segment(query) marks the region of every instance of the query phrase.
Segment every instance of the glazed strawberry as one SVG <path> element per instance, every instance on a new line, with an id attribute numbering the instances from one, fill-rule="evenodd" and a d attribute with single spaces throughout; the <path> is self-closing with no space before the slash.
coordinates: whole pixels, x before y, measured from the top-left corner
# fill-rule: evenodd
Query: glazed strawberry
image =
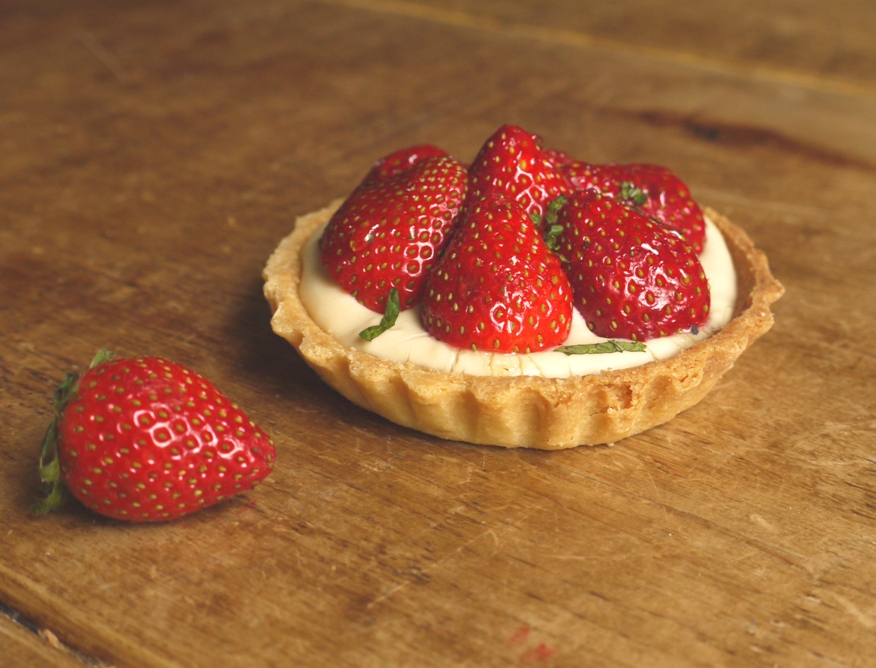
<path id="1" fill-rule="evenodd" d="M 323 264 L 344 289 L 372 311 L 381 312 L 385 310 L 390 289 L 397 289 L 402 310 L 415 306 L 420 301 L 428 270 L 445 246 L 465 196 L 467 185 L 466 167 L 451 157 L 429 157 L 394 176 L 361 184 L 342 205 L 330 220 L 320 241 Z"/>
<path id="2" fill-rule="evenodd" d="M 398 175 L 423 160 L 434 157 L 447 157 L 448 155 L 445 151 L 433 145 L 426 144 L 414 146 L 399 150 L 380 159 L 375 163 L 363 180 L 363 183 L 384 180 Z"/>
<path id="3" fill-rule="evenodd" d="M 267 435 L 207 380 L 180 365 L 158 357 L 112 359 L 112 353 L 102 350 L 84 375 L 69 374 L 55 395 L 55 418 L 47 434 L 41 457 L 41 474 L 50 494 L 37 511 L 49 511 L 59 503 L 64 484 L 73 496 L 93 510 L 108 517 L 137 522 L 153 522 L 178 518 L 255 487 L 272 471 L 276 449 Z"/>
<path id="4" fill-rule="evenodd" d="M 554 164 L 553 154 L 547 154 L 542 150 L 539 137 L 517 126 L 506 125 L 501 127 L 486 141 L 469 168 L 469 191 L 468 202 L 474 205 L 484 198 L 498 196 L 517 201 L 529 215 L 539 218 L 544 215 L 546 205 L 557 197 L 572 191 L 572 186 L 567 178 Z"/>
<path id="5" fill-rule="evenodd" d="M 705 239 L 705 225 L 701 209 L 692 198 L 686 185 L 668 168 L 656 165 L 638 164 L 619 164 L 597 165 L 576 161 L 566 161 L 561 167 L 577 191 L 591 189 L 606 195 L 621 199 L 640 207 L 644 212 L 681 233 L 684 239 L 697 254 L 701 253 Z"/>
<path id="6" fill-rule="evenodd" d="M 710 301 L 708 283 L 699 260 L 692 250 L 674 234 L 632 207 L 591 190 L 575 193 L 558 213 L 557 226 L 562 230 L 555 241 L 574 292 L 574 303 L 593 332 L 599 336 L 644 341 L 685 331 L 694 331 L 707 321 Z"/>
<path id="7" fill-rule="evenodd" d="M 572 307 L 570 286 L 556 256 L 548 250 L 537 229 L 522 206 L 513 201 L 495 197 L 480 201 L 464 214 L 444 254 L 435 265 L 429 278 L 423 303 L 422 320 L 425 328 L 433 337 L 456 347 L 504 353 L 533 352 L 558 345 L 566 340 L 571 325 Z"/>
<path id="8" fill-rule="evenodd" d="M 563 170 L 570 164 L 578 162 L 566 152 L 555 149 L 545 148 L 543 151 L 546 158 L 555 168 Z"/>

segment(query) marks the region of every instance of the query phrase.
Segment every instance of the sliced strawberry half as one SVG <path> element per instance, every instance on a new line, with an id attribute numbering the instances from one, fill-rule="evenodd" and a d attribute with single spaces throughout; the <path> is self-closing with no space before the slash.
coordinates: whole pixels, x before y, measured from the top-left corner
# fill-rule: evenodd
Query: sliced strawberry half
<path id="1" fill-rule="evenodd" d="M 428 270 L 445 246 L 465 197 L 467 186 L 467 172 L 464 165 L 449 156 L 427 157 L 393 176 L 362 183 L 341 206 L 329 222 L 320 241 L 322 260 L 328 271 L 346 291 L 371 310 L 383 313 L 390 290 L 397 289 L 401 310 L 414 306 L 420 301 Z"/>
<path id="2" fill-rule="evenodd" d="M 491 197 L 479 201 L 464 213 L 448 247 L 431 272 L 424 295 L 422 321 L 430 335 L 455 347 L 503 353 L 528 353 L 559 345 L 566 340 L 571 324 L 572 308 L 571 289 L 557 257 L 549 251 L 525 209 L 517 202 L 498 197 Z"/>
<path id="3" fill-rule="evenodd" d="M 599 336 L 644 341 L 685 331 L 694 331 L 705 323 L 708 317 L 710 301 L 708 281 L 696 254 L 675 235 L 634 208 L 608 196 L 590 190 L 575 193 L 558 213 L 556 247 L 564 259 L 565 269 L 574 293 L 574 302 L 592 331 Z"/>

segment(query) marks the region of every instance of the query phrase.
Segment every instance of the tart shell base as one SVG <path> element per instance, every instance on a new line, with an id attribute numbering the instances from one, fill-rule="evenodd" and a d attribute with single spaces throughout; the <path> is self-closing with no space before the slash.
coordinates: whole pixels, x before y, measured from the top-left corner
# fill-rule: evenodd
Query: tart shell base
<path id="1" fill-rule="evenodd" d="M 273 310 L 272 327 L 276 333 L 289 341 L 323 380 L 351 401 L 396 423 L 442 438 L 496 446 L 553 449 L 612 443 L 662 424 L 701 400 L 748 346 L 770 329 L 774 320 L 769 306 L 785 292 L 770 272 L 765 255 L 756 249 L 743 231 L 712 210 L 705 211 L 725 237 L 737 270 L 738 296 L 733 318 L 722 331 L 669 359 L 629 369 L 563 379 L 536 377 L 496 377 L 453 374 L 386 360 L 346 348 L 313 321 L 299 298 L 302 248 L 309 237 L 329 219 L 341 201 L 334 202 L 326 208 L 298 218 L 294 231 L 280 243 L 264 268 L 265 295 Z"/>

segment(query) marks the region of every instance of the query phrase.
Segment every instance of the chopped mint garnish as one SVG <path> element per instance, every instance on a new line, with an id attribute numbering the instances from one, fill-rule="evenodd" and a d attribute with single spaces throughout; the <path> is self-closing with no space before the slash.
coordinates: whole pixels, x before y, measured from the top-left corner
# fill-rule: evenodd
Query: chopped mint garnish
<path id="1" fill-rule="evenodd" d="M 624 181 L 621 185 L 620 195 L 622 199 L 631 201 L 637 206 L 643 206 L 648 200 L 647 194 L 641 189 L 633 185 L 632 183 Z"/>
<path id="2" fill-rule="evenodd" d="M 400 312 L 400 302 L 397 288 L 392 288 L 389 293 L 385 312 L 379 324 L 365 329 L 359 333 L 360 337 L 367 341 L 371 341 L 395 325 L 398 316 Z"/>
<path id="3" fill-rule="evenodd" d="M 555 223 L 558 212 L 569 202 L 565 195 L 560 195 L 548 204 L 546 216 L 548 224 L 552 224 Z"/>
<path id="4" fill-rule="evenodd" d="M 567 355 L 596 354 L 602 354 L 620 352 L 643 352 L 647 350 L 645 344 L 641 342 L 626 341 L 618 340 L 609 340 L 597 343 L 561 346 L 554 350 Z"/>
<path id="5" fill-rule="evenodd" d="M 565 262 L 565 258 L 557 252 L 559 248 L 558 238 L 565 228 L 557 223 L 558 213 L 569 201 L 564 195 L 560 195 L 548 204 L 544 218 L 544 240 L 548 248 L 560 257 L 561 260 Z"/>
<path id="6" fill-rule="evenodd" d="M 558 239 L 559 235 L 563 232 L 564 227 L 558 224 L 554 224 L 549 226 L 545 232 L 544 239 L 545 243 L 549 250 L 557 252 L 560 246 Z"/>
<path id="7" fill-rule="evenodd" d="M 544 217 L 534 213 L 530 213 L 529 216 L 537 228 L 541 229 L 545 228 L 549 229 L 556 224 L 558 212 L 569 202 L 565 195 L 560 195 L 546 205 Z"/>

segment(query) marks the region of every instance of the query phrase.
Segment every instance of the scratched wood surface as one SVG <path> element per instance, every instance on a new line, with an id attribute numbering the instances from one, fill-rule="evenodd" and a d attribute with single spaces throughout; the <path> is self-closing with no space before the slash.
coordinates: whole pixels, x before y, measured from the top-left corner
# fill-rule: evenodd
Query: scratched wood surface
<path id="1" fill-rule="evenodd" d="M 60 668 L 82 668 L 83 658 L 73 655 L 52 636 L 46 636 L 45 630 L 41 641 L 38 631 L 8 617 L 0 616 L 0 648 L 4 667 L 14 668 L 23 667 L 56 666 Z"/>
<path id="2" fill-rule="evenodd" d="M 0 1 L 0 508 L 0 664 L 148 666 L 867 666 L 876 650 L 876 357 L 876 216 L 876 18 L 871 0 L 632 3 L 441 0 L 247 0 L 113 3 Z M 776 328 L 752 348 L 703 403 L 664 426 L 613 446 L 548 453 L 485 448 L 424 437 L 353 407 L 322 384 L 271 330 L 259 280 L 262 265 L 297 216 L 348 192 L 376 157 L 406 144 L 432 141 L 469 160 L 487 135 L 506 121 L 540 133 L 551 144 L 593 161 L 647 161 L 670 165 L 684 176 L 698 199 L 732 217 L 765 251 L 788 292 L 776 306 Z M 47 518 L 34 519 L 36 450 L 50 415 L 49 394 L 66 371 L 83 366 L 100 347 L 171 357 L 209 376 L 272 434 L 279 450 L 276 471 L 258 490 L 171 525 L 129 526 L 104 520 L 73 504 Z"/>

